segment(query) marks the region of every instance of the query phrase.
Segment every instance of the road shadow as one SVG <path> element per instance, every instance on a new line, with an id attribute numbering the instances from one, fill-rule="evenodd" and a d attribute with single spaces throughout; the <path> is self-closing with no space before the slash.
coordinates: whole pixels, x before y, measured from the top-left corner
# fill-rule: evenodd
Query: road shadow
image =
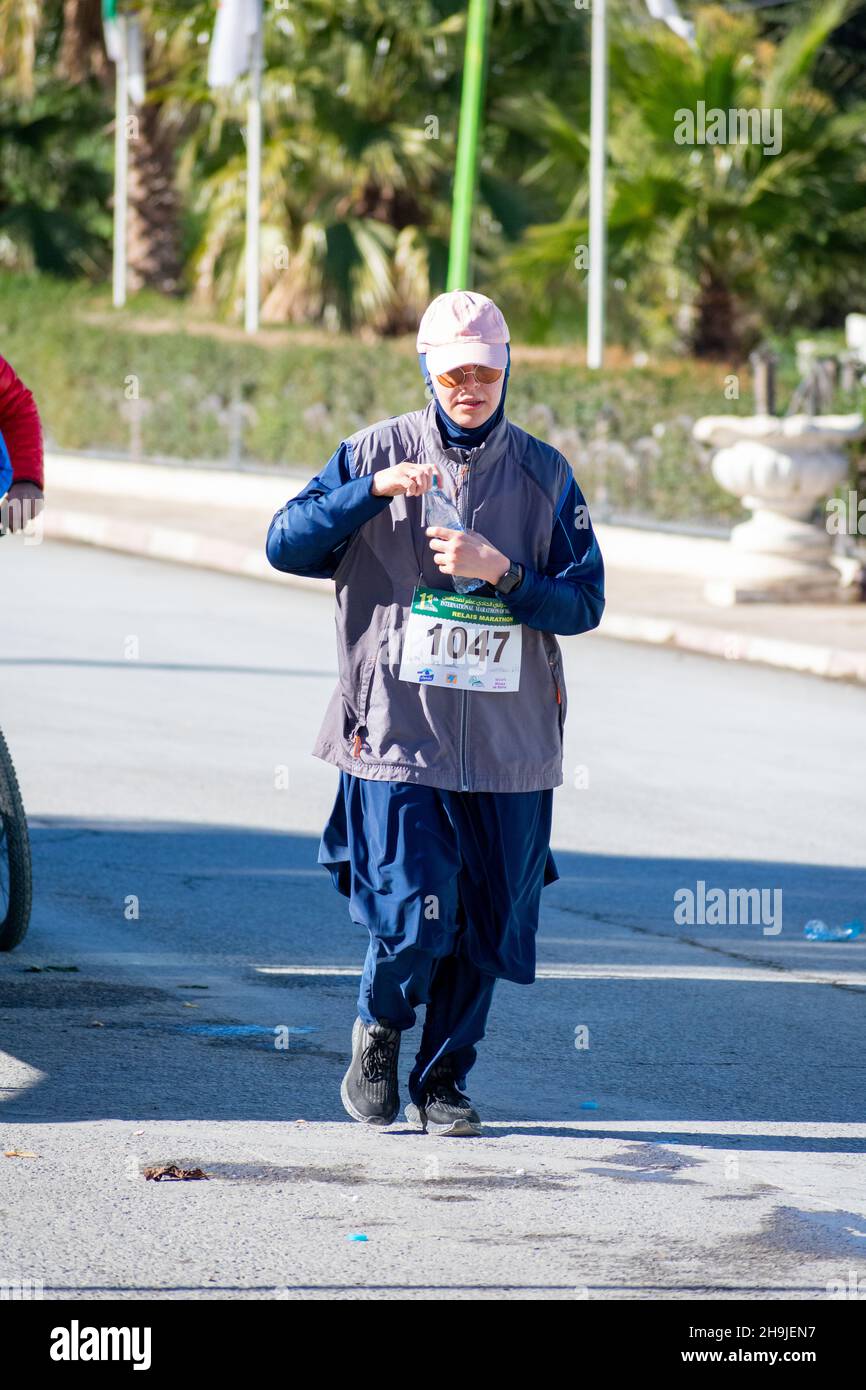
<path id="1" fill-rule="evenodd" d="M 554 851 L 562 880 L 544 890 L 538 978 L 532 987 L 500 983 L 470 1087 L 499 1138 L 510 1134 L 683 1143 L 708 1147 L 834 1153 L 863 1152 L 866 1140 L 796 1132 L 805 1126 L 863 1123 L 865 942 L 822 944 L 802 940 L 802 923 L 811 916 L 842 922 L 862 910 L 863 872 L 835 866 L 761 861 L 663 860 Z M 41 817 L 32 827 L 36 899 L 32 929 L 19 950 L 0 958 L 0 1113 L 10 1134 L 16 1120 L 346 1120 L 339 1097 L 366 938 L 316 859 L 318 838 L 239 827 Z M 779 889 L 784 901 L 782 932 L 765 935 L 760 924 L 724 927 L 673 922 L 674 893 L 699 882 L 725 889 Z M 408 1073 L 419 1029 L 405 1037 L 400 1074 Z M 588 1029 L 589 1046 L 575 1047 L 576 1028 Z M 760 1128 L 781 1123 L 795 1127 L 787 1135 Z"/>

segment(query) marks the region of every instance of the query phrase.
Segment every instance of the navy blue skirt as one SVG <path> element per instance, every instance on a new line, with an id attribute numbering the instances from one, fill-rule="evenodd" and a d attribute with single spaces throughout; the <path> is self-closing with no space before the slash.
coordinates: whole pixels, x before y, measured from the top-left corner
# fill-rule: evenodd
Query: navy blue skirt
<path id="1" fill-rule="evenodd" d="M 335 888 L 349 900 L 351 920 L 369 930 L 390 954 L 414 946 L 441 957 L 453 953 L 457 933 L 464 935 L 460 948 L 483 972 L 522 984 L 535 979 L 535 945 L 542 887 L 560 878 L 550 847 L 553 789 L 523 793 L 457 792 L 409 783 L 364 779 L 342 771 L 333 810 L 321 838 L 317 861 L 329 871 Z"/>

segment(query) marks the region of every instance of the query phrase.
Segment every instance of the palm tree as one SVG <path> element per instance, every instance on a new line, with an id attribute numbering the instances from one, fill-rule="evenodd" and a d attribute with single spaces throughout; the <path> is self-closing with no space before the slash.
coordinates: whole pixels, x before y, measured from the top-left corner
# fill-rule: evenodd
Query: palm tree
<path id="1" fill-rule="evenodd" d="M 622 25 L 614 34 L 610 59 L 611 115 L 608 223 L 610 272 L 615 283 L 627 284 L 638 315 L 666 313 L 697 356 L 741 357 L 767 325 L 783 329 L 830 298 L 836 307 L 849 288 L 866 284 L 862 251 L 866 217 L 860 192 L 866 163 L 863 135 L 866 111 L 861 103 L 840 111 L 829 94 L 812 89 L 807 79 L 822 45 L 852 6 L 844 0 L 827 0 L 775 45 L 757 38 L 756 20 L 713 10 L 699 13 L 697 52 L 657 28 Z M 539 119 L 549 167 L 545 173 L 576 189 L 557 221 L 530 229 L 521 248 L 505 261 L 505 273 L 529 282 L 534 289 L 575 291 L 573 249 L 588 242 L 585 134 L 555 111 L 543 110 Z M 673 140 L 678 111 L 696 111 L 699 100 L 707 109 L 756 108 L 782 111 L 781 152 L 766 156 L 760 145 L 745 143 L 686 145 Z M 531 108 L 518 102 L 514 118 L 526 120 Z"/>
<path id="2" fill-rule="evenodd" d="M 462 15 L 440 18 L 432 0 L 416 4 L 410 14 L 395 0 L 359 0 L 348 19 L 345 5 L 302 2 L 292 7 L 289 33 L 278 13 L 268 28 L 263 93 L 265 128 L 262 175 L 262 316 L 265 321 L 324 321 L 334 327 L 362 324 L 378 332 L 403 332 L 416 323 L 436 278 L 443 273 L 448 231 L 447 169 L 453 156 L 448 85 L 458 72 Z M 218 97 L 215 121 L 199 128 L 183 168 L 201 220 L 201 234 L 193 257 L 198 299 L 234 310 L 242 294 L 245 179 L 245 154 L 238 123 L 242 115 L 235 92 Z M 435 132 L 427 116 L 438 115 L 443 130 Z"/>
<path id="3" fill-rule="evenodd" d="M 411 330 L 432 294 L 444 285 L 450 232 L 450 206 L 465 31 L 465 5 L 456 0 L 352 0 L 296 0 L 288 22 L 276 15 L 267 33 L 265 96 L 267 135 L 263 166 L 263 319 L 316 320 L 392 334 Z M 202 230 L 196 254 L 196 281 L 199 297 L 233 309 L 242 294 L 244 155 L 242 143 L 220 125 L 201 134 L 201 148 L 189 165 L 191 188 L 197 188 Z M 575 58 L 585 48 L 585 26 L 570 0 L 523 0 L 519 7 L 494 7 L 487 106 L 494 113 L 500 92 L 520 87 L 557 93 L 574 78 Z M 477 205 L 475 253 L 476 281 L 487 278 L 504 237 L 514 237 L 532 216 L 556 212 L 550 197 L 518 188 L 516 173 L 525 167 L 528 138 L 498 124 L 494 117 L 485 126 Z"/>
<path id="4" fill-rule="evenodd" d="M 178 163 L 186 140 L 204 116 L 201 107 L 183 98 L 189 83 L 189 70 L 202 67 L 204 50 L 197 37 L 208 34 L 213 24 L 213 7 L 202 0 L 182 5 L 175 0 L 139 0 L 136 9 L 143 31 L 147 97 L 135 114 L 134 138 L 129 143 L 127 262 L 129 287 L 133 290 L 147 287 L 173 296 L 183 289 L 184 245 L 184 209 L 178 179 Z"/>
<path id="5" fill-rule="evenodd" d="M 59 83 L 47 79 L 44 68 L 70 62 L 69 31 L 78 31 L 81 7 L 68 0 L 47 0 L 41 8 L 31 0 L 0 0 L 0 47 L 4 63 L 0 91 L 0 258 L 8 268 L 49 270 L 57 274 L 104 275 L 111 221 L 104 208 L 110 193 L 110 148 L 103 135 L 105 112 L 93 83 Z"/>
<path id="6" fill-rule="evenodd" d="M 171 294 L 179 289 L 181 270 L 181 208 L 175 185 L 177 124 L 164 113 L 161 85 L 170 75 L 170 66 L 190 32 L 192 22 L 207 10 L 205 5 L 179 7 L 155 2 L 137 6 L 147 40 L 146 66 L 152 91 L 136 118 L 129 145 L 128 269 L 130 288 L 152 287 Z M 82 110 L 92 114 L 95 94 L 100 92 L 106 119 L 111 108 L 114 73 L 105 53 L 100 0 L 0 0 L 0 43 L 5 54 L 8 78 L 19 100 L 24 99 L 19 143 L 26 147 L 29 138 L 24 129 L 31 127 L 27 104 L 34 102 L 68 108 L 68 93 L 82 92 Z M 45 211 L 61 226 L 71 216 L 68 207 L 53 207 L 49 198 Z M 44 43 L 54 71 L 37 68 L 38 44 Z M 94 175 L 94 189 L 102 186 L 101 176 Z M 110 147 L 106 138 L 105 163 L 110 157 Z M 69 141 L 71 129 L 62 132 Z M 15 216 L 21 223 L 20 207 Z"/>

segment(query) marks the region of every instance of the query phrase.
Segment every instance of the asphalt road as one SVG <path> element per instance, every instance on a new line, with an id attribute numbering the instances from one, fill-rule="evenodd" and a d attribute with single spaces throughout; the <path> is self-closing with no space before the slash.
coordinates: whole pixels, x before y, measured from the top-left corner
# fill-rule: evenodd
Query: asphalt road
<path id="1" fill-rule="evenodd" d="M 7 542 L 0 558 L 3 600 L 0 713 L 31 819 L 37 897 L 30 933 L 18 951 L 0 958 L 0 1147 L 36 1157 L 0 1157 L 0 1281 L 42 1280 L 46 1297 L 625 1299 L 831 1297 L 836 1286 L 866 1294 L 865 942 L 822 944 L 802 938 L 808 917 L 840 922 L 866 915 L 863 690 L 816 679 L 587 637 L 563 639 L 569 695 L 564 786 L 557 791 L 553 845 L 562 880 L 545 890 L 536 985 L 500 984 L 469 1091 L 487 1126 L 478 1140 L 433 1139 L 403 1126 L 373 1132 L 347 1119 L 339 1099 L 365 942 L 315 858 L 319 834 L 333 803 L 337 772 L 308 754 L 336 675 L 330 598 L 57 543 L 27 549 Z M 744 925 L 678 924 L 674 895 L 699 883 L 725 890 L 761 888 L 783 911 Z M 205 1169 L 208 1181 L 148 1182 L 144 1167 L 167 1162 Z M 403 1040 L 403 1093 L 419 1033 Z"/>

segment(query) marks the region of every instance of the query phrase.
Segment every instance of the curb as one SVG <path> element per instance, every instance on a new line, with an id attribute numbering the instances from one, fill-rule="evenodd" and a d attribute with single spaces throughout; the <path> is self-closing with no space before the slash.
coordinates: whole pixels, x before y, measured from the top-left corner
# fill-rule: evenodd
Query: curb
<path id="1" fill-rule="evenodd" d="M 271 567 L 264 551 L 191 532 L 55 508 L 44 509 L 44 534 L 48 539 L 86 544 L 138 556 L 214 570 L 225 574 L 273 582 L 320 593 L 333 588 L 332 581 L 285 574 Z M 661 646 L 722 659 L 770 666 L 829 679 L 856 681 L 866 685 L 866 653 L 745 635 L 735 631 L 619 612 L 605 615 L 597 633 L 612 639 Z"/>
<path id="2" fill-rule="evenodd" d="M 246 577 L 280 583 L 290 582 L 295 586 L 321 592 L 322 580 L 283 574 L 269 565 L 263 545 L 260 551 L 234 542 L 207 537 L 199 533 L 104 517 L 64 509 L 46 508 L 44 514 L 44 534 L 48 539 L 86 544 L 133 555 L 214 570 L 238 577 Z"/>
<path id="3" fill-rule="evenodd" d="M 616 613 L 602 618 L 600 632 L 617 639 L 672 647 L 679 650 L 752 664 L 766 665 L 830 679 L 851 680 L 866 684 L 866 653 L 762 637 L 748 636 L 736 631 L 679 622 L 673 620 Z"/>

